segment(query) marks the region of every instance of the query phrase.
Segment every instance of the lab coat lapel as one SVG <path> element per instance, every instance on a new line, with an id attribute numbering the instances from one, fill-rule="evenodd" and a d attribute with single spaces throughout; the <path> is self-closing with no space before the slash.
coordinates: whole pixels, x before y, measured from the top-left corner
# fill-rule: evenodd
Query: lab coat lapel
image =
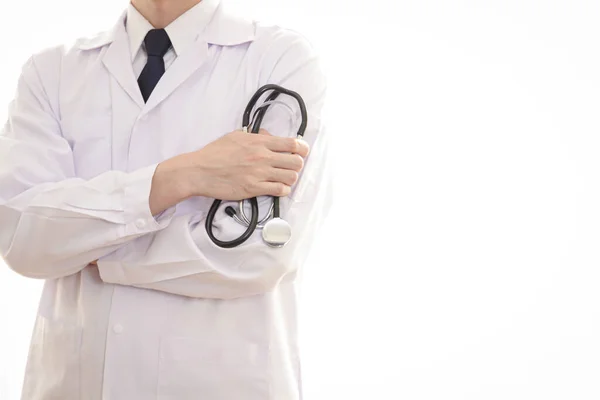
<path id="1" fill-rule="evenodd" d="M 194 44 L 189 47 L 185 52 L 177 57 L 161 78 L 150 96 L 141 114 L 149 112 L 163 101 L 195 72 L 208 60 L 208 43 L 203 37 L 199 37 Z"/>
<path id="2" fill-rule="evenodd" d="M 114 35 L 114 40 L 109 46 L 101 60 L 111 75 L 113 76 L 120 86 L 141 109 L 144 105 L 144 101 L 135 76 L 131 60 L 131 53 L 129 47 L 128 37 L 123 22 L 115 28 Z"/>

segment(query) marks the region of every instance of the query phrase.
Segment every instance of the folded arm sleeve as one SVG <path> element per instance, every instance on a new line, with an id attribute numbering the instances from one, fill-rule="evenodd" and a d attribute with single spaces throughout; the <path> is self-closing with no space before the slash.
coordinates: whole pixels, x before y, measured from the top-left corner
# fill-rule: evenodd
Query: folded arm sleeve
<path id="1" fill-rule="evenodd" d="M 121 244 L 145 234 L 165 228 L 170 220 L 172 211 L 155 220 L 149 209 L 149 195 L 155 164 L 130 173 L 110 171 L 86 181 L 76 177 L 72 150 L 69 143 L 62 135 L 57 111 L 58 81 L 44 85 L 40 76 L 35 57 L 31 57 L 24 66 L 19 81 L 16 96 L 10 105 L 8 119 L 0 135 L 0 253 L 8 266 L 18 273 L 27 277 L 45 279 L 58 278 L 76 273 L 98 258 L 113 251 Z M 54 64 L 43 60 L 45 71 Z"/>
<path id="2" fill-rule="evenodd" d="M 328 139 L 323 125 L 323 110 L 325 102 L 326 82 L 317 57 L 305 39 L 299 37 L 285 46 L 286 51 L 273 61 L 268 74 L 260 80 L 266 83 L 275 83 L 300 93 L 305 100 L 308 114 L 308 127 L 304 137 L 312 149 L 299 180 L 289 197 L 281 198 L 281 215 L 292 226 L 292 238 L 285 248 L 270 248 L 262 240 L 261 231 L 257 230 L 248 241 L 233 249 L 223 249 L 213 244 L 205 230 L 205 217 L 177 216 L 166 229 L 135 240 L 98 262 L 101 278 L 106 282 L 152 289 L 189 297 L 225 299 L 244 297 L 269 292 L 284 280 L 293 279 L 306 258 L 316 235 L 323 223 L 331 204 L 331 166 L 328 155 Z M 294 137 L 297 126 L 289 128 L 289 112 L 284 107 L 275 105 L 267 113 L 262 126 L 272 134 Z M 215 219 L 214 230 L 216 236 L 224 240 L 230 240 L 241 235 L 245 229 L 224 213 L 222 205 Z M 259 199 L 262 219 L 270 206 L 271 198 L 265 197 Z M 295 100 L 288 96 L 279 96 L 294 109 L 299 110 Z"/>

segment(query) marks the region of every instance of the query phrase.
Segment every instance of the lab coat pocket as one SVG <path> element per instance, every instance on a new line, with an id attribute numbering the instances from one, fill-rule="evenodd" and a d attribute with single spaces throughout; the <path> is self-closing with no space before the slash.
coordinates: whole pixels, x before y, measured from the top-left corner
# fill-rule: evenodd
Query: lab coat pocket
<path id="1" fill-rule="evenodd" d="M 213 400 L 261 400 L 269 398 L 269 389 L 267 377 L 267 368 L 268 350 L 259 344 L 245 341 L 229 341 L 214 339 L 209 341 L 188 337 L 168 337 L 161 340 L 158 391 L 158 400 L 195 400 L 202 398 Z"/>
<path id="2" fill-rule="evenodd" d="M 81 115 L 72 115 L 65 117 L 61 121 L 61 127 L 63 135 L 70 144 L 72 149 L 76 176 L 85 179 L 90 179 L 98 175 L 111 169 L 112 116 L 109 112 L 108 114 Z"/>
<path id="3" fill-rule="evenodd" d="M 36 321 L 30 349 L 23 390 L 23 398 L 30 400 L 47 399 L 78 400 L 80 391 L 80 364 L 82 330 L 81 327 L 50 319 L 39 315 Z"/>

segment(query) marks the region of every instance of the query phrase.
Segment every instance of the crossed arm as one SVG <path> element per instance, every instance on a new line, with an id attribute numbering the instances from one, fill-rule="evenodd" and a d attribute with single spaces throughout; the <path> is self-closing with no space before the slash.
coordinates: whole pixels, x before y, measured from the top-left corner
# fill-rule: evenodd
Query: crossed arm
<path id="1" fill-rule="evenodd" d="M 325 95 L 325 84 L 318 63 L 304 43 L 297 43 L 278 63 L 268 80 L 299 92 L 306 100 L 310 124 L 304 137 L 312 149 L 299 175 L 281 172 L 294 170 L 291 159 L 270 157 L 273 176 L 268 181 L 279 185 L 239 184 L 247 190 L 236 194 L 240 198 L 271 194 L 289 196 L 282 198 L 282 214 L 292 226 L 294 234 L 291 242 L 283 249 L 268 248 L 261 241 L 259 232 L 238 248 L 226 250 L 217 247 L 207 238 L 203 222 L 206 210 L 174 216 L 173 211 L 181 201 L 192 196 L 208 195 L 206 187 L 190 189 L 192 171 L 202 170 L 190 168 L 191 155 L 182 157 L 175 162 L 152 165 L 130 173 L 110 171 L 86 181 L 76 177 L 71 149 L 60 133 L 56 107 L 43 84 L 34 57 L 27 64 L 20 79 L 18 96 L 12 104 L 9 118 L 0 139 L 0 252 L 9 266 L 22 275 L 42 279 L 57 278 L 77 273 L 95 259 L 104 282 L 141 287 L 199 298 L 232 298 L 262 293 L 270 290 L 300 267 L 330 206 L 331 174 L 327 155 L 328 147 L 321 116 Z M 225 238 L 239 234 L 242 228 L 222 212 L 215 220 L 215 231 Z M 263 126 L 273 133 L 278 131 L 278 122 L 267 117 Z M 168 179 L 177 169 L 180 179 Z M 267 138 L 254 138 L 267 147 Z M 200 181 L 210 182 L 210 174 L 205 174 Z M 287 150 L 302 153 L 302 147 Z M 290 146 L 296 142 L 283 140 Z"/>

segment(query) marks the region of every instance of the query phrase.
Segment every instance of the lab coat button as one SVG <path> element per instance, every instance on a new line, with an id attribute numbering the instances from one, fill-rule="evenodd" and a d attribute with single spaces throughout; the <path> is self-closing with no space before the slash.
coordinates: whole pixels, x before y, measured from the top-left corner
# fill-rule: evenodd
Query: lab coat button
<path id="1" fill-rule="evenodd" d="M 116 334 L 120 334 L 122 333 L 124 329 L 122 325 L 118 324 L 117 324 L 113 326 L 113 332 Z"/>
<path id="2" fill-rule="evenodd" d="M 146 221 L 143 219 L 138 219 L 136 222 L 136 224 L 137 228 L 142 229 L 144 229 L 146 226 Z"/>

